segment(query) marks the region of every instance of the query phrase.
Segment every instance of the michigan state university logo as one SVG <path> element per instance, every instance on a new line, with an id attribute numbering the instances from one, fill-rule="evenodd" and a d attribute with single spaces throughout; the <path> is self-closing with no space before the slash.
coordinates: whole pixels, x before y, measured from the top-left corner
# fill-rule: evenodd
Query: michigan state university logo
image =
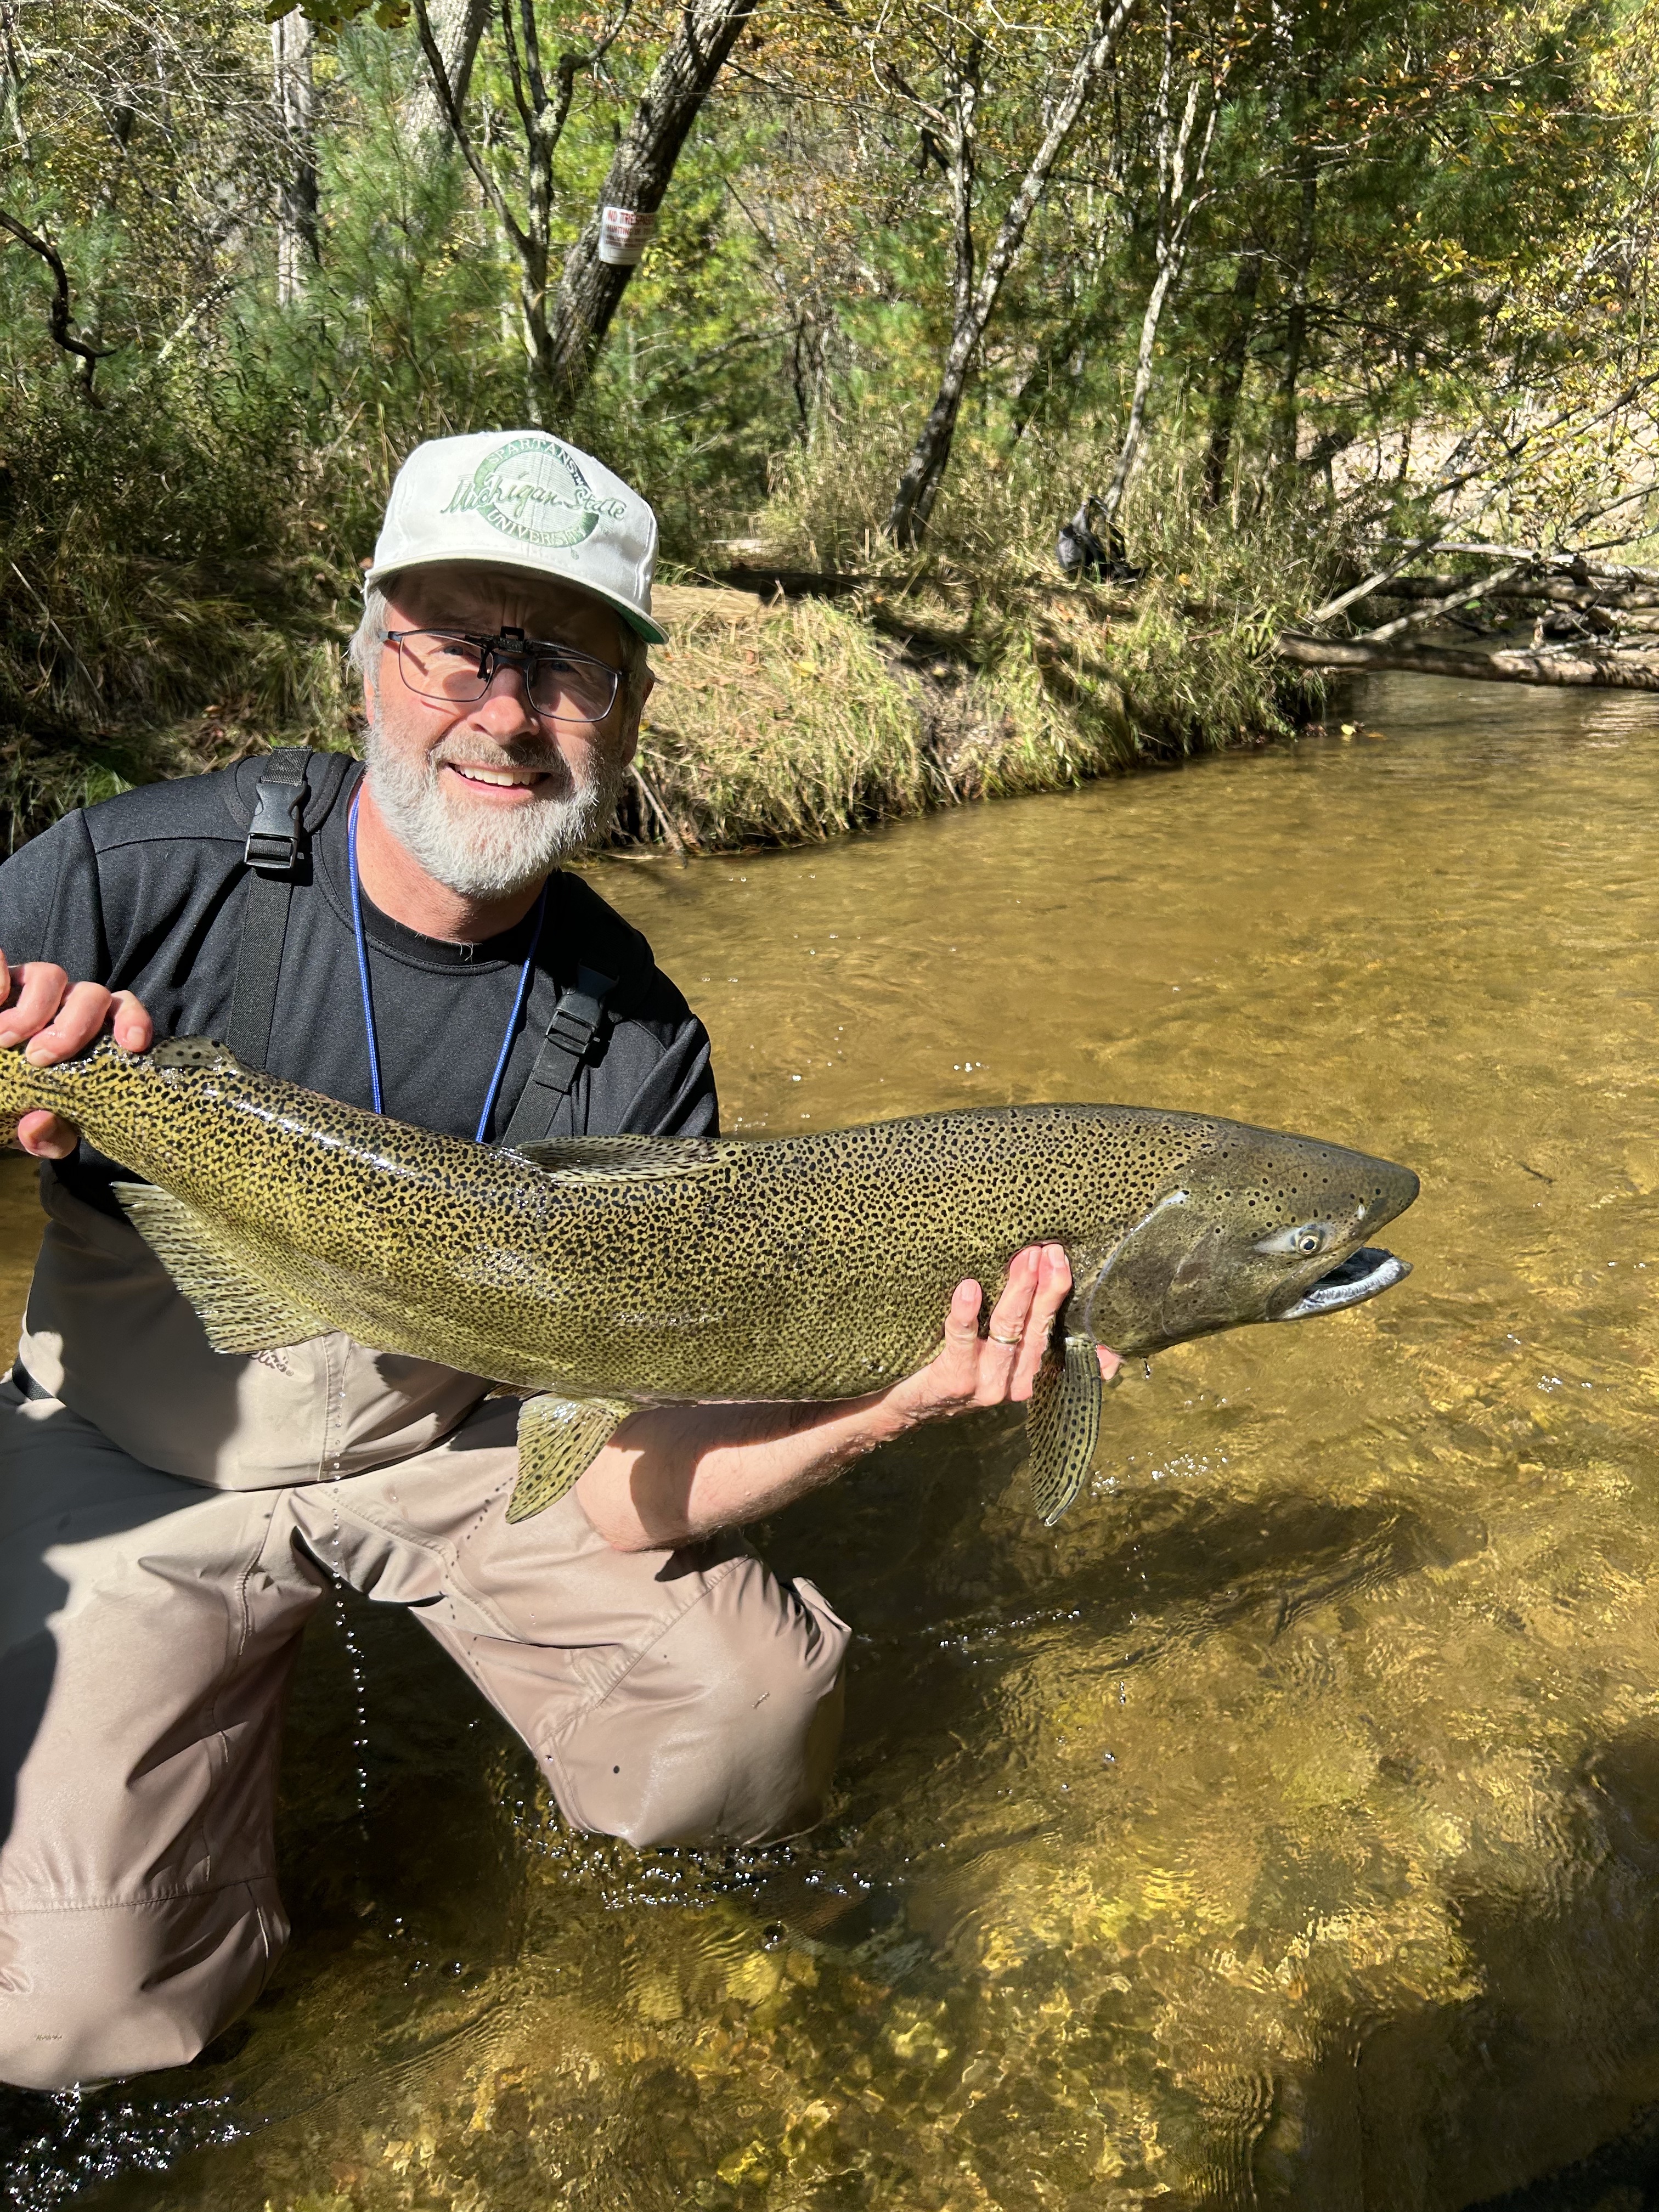
<path id="1" fill-rule="evenodd" d="M 573 459 L 555 441 L 544 436 L 528 435 L 509 440 L 487 453 L 473 473 L 459 483 L 444 513 L 473 512 L 495 529 L 519 543 L 559 549 L 579 544 L 591 534 L 601 518 L 621 520 L 625 511 L 620 501 L 595 496 Z"/>

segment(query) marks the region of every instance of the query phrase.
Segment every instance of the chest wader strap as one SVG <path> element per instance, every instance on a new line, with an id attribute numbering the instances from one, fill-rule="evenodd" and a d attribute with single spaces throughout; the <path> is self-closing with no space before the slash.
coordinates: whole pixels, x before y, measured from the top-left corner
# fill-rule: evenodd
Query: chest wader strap
<path id="1" fill-rule="evenodd" d="M 536 1062 L 500 1142 L 505 1146 L 547 1136 L 560 1103 L 568 1097 L 592 1048 L 605 1012 L 605 1000 L 617 987 L 617 978 L 586 967 L 579 967 L 576 985 L 562 992 Z"/>
<path id="2" fill-rule="evenodd" d="M 246 889 L 227 1045 L 249 1067 L 264 1068 L 268 1054 L 292 893 L 305 856 L 306 842 L 303 817 L 309 750 L 289 746 L 273 750 L 262 765 L 255 810 L 245 846 L 244 860 L 251 872 Z"/>

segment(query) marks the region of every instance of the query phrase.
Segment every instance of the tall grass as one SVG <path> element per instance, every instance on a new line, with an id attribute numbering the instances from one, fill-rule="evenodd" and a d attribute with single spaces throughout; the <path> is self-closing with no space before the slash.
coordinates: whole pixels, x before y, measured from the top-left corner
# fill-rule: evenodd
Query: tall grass
<path id="1" fill-rule="evenodd" d="M 916 705 L 894 676 L 867 625 L 831 604 L 811 600 L 738 624 L 717 614 L 692 618 L 653 659 L 659 685 L 650 703 L 636 766 L 635 803 L 623 817 L 640 838 L 700 850 L 765 842 L 809 842 L 886 816 L 915 814 L 950 797 L 949 784 L 928 754 Z"/>
<path id="2" fill-rule="evenodd" d="M 155 404 L 88 410 L 70 395 L 38 392 L 14 402 L 0 455 L 0 799 L 13 844 L 63 809 L 107 788 L 201 764 L 261 743 L 340 743 L 346 730 L 337 645 L 344 621 L 339 570 L 310 530 L 298 435 L 275 410 L 257 422 L 202 418 L 189 409 Z"/>

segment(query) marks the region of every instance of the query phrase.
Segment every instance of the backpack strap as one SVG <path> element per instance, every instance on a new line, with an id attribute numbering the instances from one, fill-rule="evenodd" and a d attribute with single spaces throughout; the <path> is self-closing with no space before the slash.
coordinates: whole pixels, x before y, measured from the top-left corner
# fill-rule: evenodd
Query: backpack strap
<path id="1" fill-rule="evenodd" d="M 562 989 L 534 1066 L 498 1143 L 511 1147 L 548 1136 L 562 1104 L 574 1089 L 582 1066 L 601 1057 L 612 1024 L 626 1011 L 647 983 L 653 965 L 647 942 L 579 878 L 562 873 L 553 879 L 559 890 L 558 911 L 550 923 L 579 945 L 592 965 L 579 962 L 574 982 Z"/>
<path id="2" fill-rule="evenodd" d="M 251 873 L 246 894 L 227 1045 L 249 1067 L 264 1068 L 268 1054 L 292 893 L 307 855 L 307 835 L 303 819 L 311 752 L 304 747 L 275 749 L 262 763 L 254 810 L 245 844 L 244 860 Z"/>

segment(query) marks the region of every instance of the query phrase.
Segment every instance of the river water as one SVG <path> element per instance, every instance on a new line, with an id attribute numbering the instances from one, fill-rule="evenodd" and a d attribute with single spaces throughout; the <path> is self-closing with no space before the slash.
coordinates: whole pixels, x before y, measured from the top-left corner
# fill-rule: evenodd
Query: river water
<path id="1" fill-rule="evenodd" d="M 292 2212 L 602 2212 L 1243 2208 L 1635 2207 L 1659 2170 L 1659 1447 L 1649 1373 L 1659 1324 L 1659 1137 L 1652 1101 L 1659 722 L 1650 700 L 1563 697 L 1391 678 L 1358 694 L 1355 734 L 933 819 L 811 852 L 599 869 L 710 1023 L 730 1128 L 777 1131 L 967 1103 L 1078 1097 L 1201 1109 L 1353 1143 L 1414 1165 L 1424 1196 L 1388 1236 L 1416 1272 L 1389 1297 L 1336 1318 L 1186 1346 L 1110 1395 L 1094 1489 L 1052 1533 L 1028 1509 L 1017 1421 L 980 1415 L 890 1449 L 758 1534 L 777 1564 L 812 1575 L 855 1626 L 847 1740 L 832 1814 L 811 1838 L 767 1853 L 638 1855 L 561 1832 L 522 1754 L 408 1620 L 367 1606 L 314 1638 L 296 1699 L 283 1817 L 295 1945 L 246 2027 L 182 2074 L 9 2106 L 9 2203 Z M 20 1267 L 31 1235 L 13 1181 L 4 1224 Z"/>

